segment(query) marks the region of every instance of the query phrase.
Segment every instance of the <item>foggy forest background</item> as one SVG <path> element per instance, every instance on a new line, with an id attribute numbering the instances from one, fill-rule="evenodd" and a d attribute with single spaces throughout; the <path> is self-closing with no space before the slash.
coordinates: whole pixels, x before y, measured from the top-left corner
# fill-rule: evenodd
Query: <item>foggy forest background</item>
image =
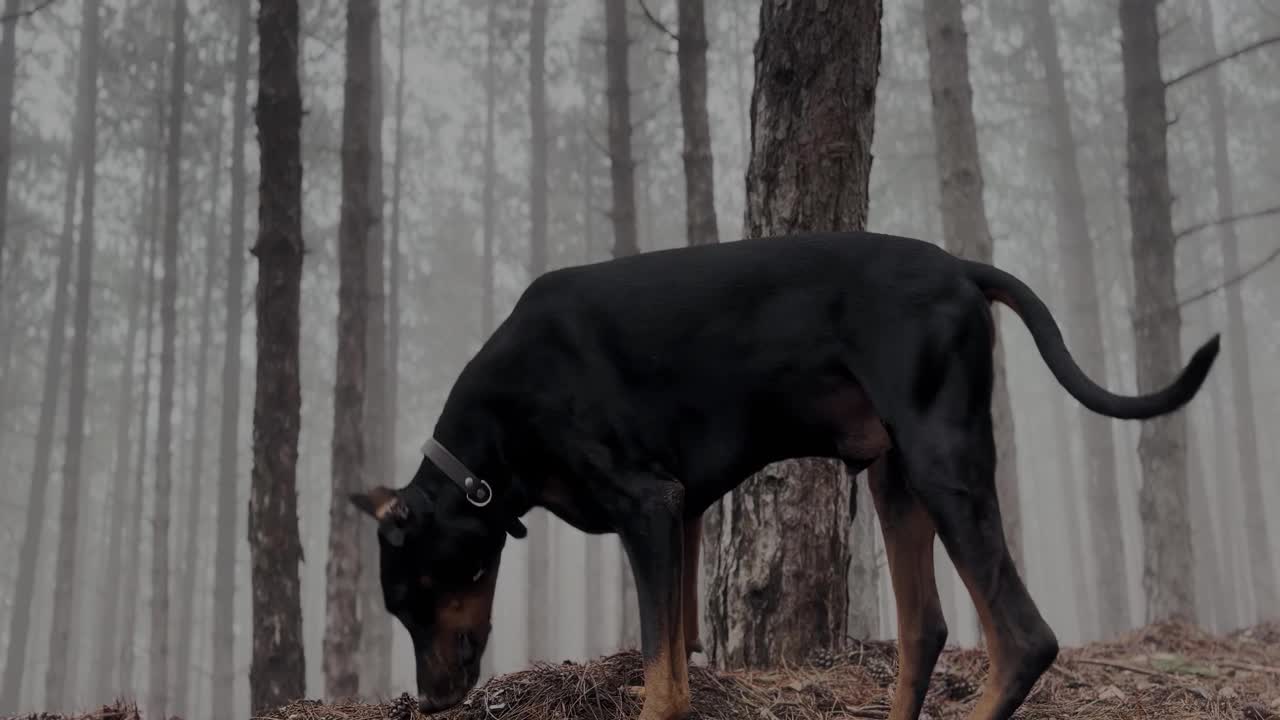
<path id="1" fill-rule="evenodd" d="M 0 64 L 4 190 L 0 200 L 0 647 L 5 649 L 0 713 L 80 709 L 122 694 L 154 698 L 161 677 L 166 712 L 192 718 L 242 716 L 249 708 L 251 600 L 248 516 L 254 391 L 259 149 L 253 116 L 259 50 L 248 0 L 6 1 Z M 410 479 L 452 379 L 537 271 L 608 259 L 620 248 L 613 209 L 604 12 L 597 0 L 388 0 L 378 3 L 371 182 L 383 213 L 370 248 L 365 482 L 401 486 Z M 1160 70 L 1167 83 L 1169 173 L 1183 349 L 1221 331 L 1225 346 L 1203 392 L 1188 407 L 1186 472 L 1195 622 L 1221 632 L 1276 614 L 1280 547 L 1280 451 L 1269 428 L 1280 427 L 1280 225 L 1271 214 L 1280 203 L 1280 45 L 1264 44 L 1216 65 L 1207 62 L 1280 33 L 1280 5 L 1264 0 L 1166 0 L 1160 6 Z M 1044 296 L 1090 375 L 1117 392 L 1135 393 L 1134 278 L 1127 187 L 1122 54 L 1115 2 L 974 0 L 963 3 L 974 116 L 994 260 Z M 998 309 L 1012 415 L 1016 509 L 1011 532 L 1029 588 L 1064 645 L 1106 638 L 1155 619 L 1144 585 L 1144 542 L 1138 424 L 1096 420 L 1054 382 L 1020 321 Z M 301 2 L 303 133 L 302 409 L 297 474 L 302 624 L 307 694 L 323 695 L 337 334 L 346 3 Z M 634 596 L 616 538 L 584 535 L 535 510 L 529 538 L 506 548 L 486 665 L 489 674 L 638 646 Z M 944 242 L 937 150 L 950 142 L 932 121 L 926 20 L 921 0 L 884 3 L 867 228 Z M 688 239 L 674 1 L 625 2 L 637 249 L 681 247 Z M 718 240 L 742 237 L 759 2 L 705 0 L 707 96 Z M 897 632 L 883 550 L 864 489 L 851 529 L 849 635 L 885 639 Z M 383 612 L 376 586 L 361 585 L 366 693 L 395 694 L 415 687 L 408 635 Z M 976 615 L 944 552 L 936 552 L 951 644 L 978 644 Z M 533 251 L 531 196 L 539 175 L 546 180 L 545 247 Z M 544 52 L 540 81 L 529 62 L 539 42 Z M 177 276 L 165 279 L 170 249 Z"/>

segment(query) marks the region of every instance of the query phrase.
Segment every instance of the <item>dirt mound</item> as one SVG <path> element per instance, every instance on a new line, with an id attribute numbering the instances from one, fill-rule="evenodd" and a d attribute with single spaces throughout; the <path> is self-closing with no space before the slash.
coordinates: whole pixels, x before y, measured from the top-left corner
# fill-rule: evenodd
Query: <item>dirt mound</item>
<path id="1" fill-rule="evenodd" d="M 1058 660 L 1033 690 L 1018 717 L 1097 720 L 1117 718 L 1280 720 L 1280 624 L 1270 623 L 1216 637 L 1184 623 L 1159 623 L 1139 629 L 1113 641 L 1063 650 Z M 805 666 L 766 672 L 719 672 L 703 667 L 690 668 L 695 720 L 839 720 L 886 717 L 898 660 L 893 643 L 869 642 L 815 653 Z M 642 701 L 633 690 L 643 684 L 642 664 L 638 652 L 624 652 L 584 664 L 538 665 L 527 670 L 495 677 L 473 691 L 459 708 L 434 716 L 433 720 L 610 720 L 637 717 Z M 963 718 L 972 708 L 987 670 L 987 656 L 980 650 L 946 650 L 935 669 L 923 717 L 939 720 Z M 422 720 L 408 695 L 383 703 L 331 703 L 301 701 L 259 716 L 256 720 Z M 26 720 L 140 720 L 132 706 L 116 705 L 75 719 L 46 715 L 27 716 Z"/>

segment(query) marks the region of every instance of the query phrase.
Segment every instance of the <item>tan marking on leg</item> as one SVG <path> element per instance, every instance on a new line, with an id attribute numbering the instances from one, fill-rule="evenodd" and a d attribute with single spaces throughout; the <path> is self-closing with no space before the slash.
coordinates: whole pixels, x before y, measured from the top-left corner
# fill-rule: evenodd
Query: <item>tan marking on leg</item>
<path id="1" fill-rule="evenodd" d="M 683 576 L 683 596 L 682 600 L 683 616 L 684 649 L 686 657 L 694 653 L 703 651 L 700 635 L 698 584 L 698 573 L 701 545 L 701 515 L 685 522 L 683 544 L 684 553 Z"/>
<path id="2" fill-rule="evenodd" d="M 903 488 L 885 486 L 898 480 L 883 477 L 885 458 L 872 467 L 870 485 L 884 539 L 897 609 L 899 666 L 889 720 L 916 720 L 921 710 L 925 693 L 945 635 L 946 629 L 934 573 L 933 552 L 935 528 L 923 505 Z"/>
<path id="3" fill-rule="evenodd" d="M 639 720 L 684 720 L 689 714 L 691 707 L 686 655 L 678 647 L 682 642 L 672 642 L 671 637 L 679 638 L 683 629 L 676 627 L 673 632 L 667 632 L 657 654 L 645 663 L 645 684 L 641 694 L 644 700 Z"/>

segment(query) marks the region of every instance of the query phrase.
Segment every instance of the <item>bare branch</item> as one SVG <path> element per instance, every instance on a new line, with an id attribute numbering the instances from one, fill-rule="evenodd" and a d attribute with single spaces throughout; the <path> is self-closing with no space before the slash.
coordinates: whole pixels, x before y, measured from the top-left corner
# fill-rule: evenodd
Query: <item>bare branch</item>
<path id="1" fill-rule="evenodd" d="M 1242 282 L 1280 257 L 1280 247 L 1279 245 L 1266 256 L 1245 271 L 1232 278 L 1228 279 L 1217 285 L 1206 289 L 1194 295 L 1179 301 L 1177 306 L 1180 308 L 1210 296 L 1217 292 Z"/>
<path id="2" fill-rule="evenodd" d="M 0 23 L 7 23 L 24 18 L 33 16 L 53 4 L 56 0 L 41 0 L 41 2 L 26 10 L 21 10 L 9 15 L 0 16 Z"/>
<path id="3" fill-rule="evenodd" d="M 1166 82 L 1166 88 L 1170 88 L 1218 65 L 1255 50 L 1280 42 L 1280 35 L 1276 35 L 1253 42 L 1227 54 L 1213 59 L 1185 71 Z"/>
<path id="4" fill-rule="evenodd" d="M 677 42 L 679 41 L 678 35 L 674 32 L 651 12 L 644 0 L 637 0 L 638 3 L 649 22 L 657 29 L 665 34 L 669 37 Z"/>
<path id="5" fill-rule="evenodd" d="M 1280 205 L 1269 208 L 1237 214 L 1191 225 L 1175 234 L 1175 241 L 1209 228 L 1224 225 L 1232 224 L 1239 221 L 1264 217 L 1280 214 Z"/>

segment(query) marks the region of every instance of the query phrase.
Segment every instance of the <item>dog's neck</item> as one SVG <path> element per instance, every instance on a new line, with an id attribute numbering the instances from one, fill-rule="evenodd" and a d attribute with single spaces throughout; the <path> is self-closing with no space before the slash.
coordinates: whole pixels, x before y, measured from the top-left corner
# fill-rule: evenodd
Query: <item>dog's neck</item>
<path id="1" fill-rule="evenodd" d="M 492 494 L 492 500 L 482 507 L 473 508 L 489 525 L 504 533 L 535 505 L 540 491 L 534 478 L 522 465 L 523 454 L 518 443 L 510 440 L 515 429 L 490 414 L 473 410 L 465 416 L 443 414 L 433 434 L 433 439 L 466 468 L 465 474 L 487 484 Z M 465 479 L 450 477 L 446 468 L 437 468 L 453 490 L 465 494 L 462 484 Z"/>

